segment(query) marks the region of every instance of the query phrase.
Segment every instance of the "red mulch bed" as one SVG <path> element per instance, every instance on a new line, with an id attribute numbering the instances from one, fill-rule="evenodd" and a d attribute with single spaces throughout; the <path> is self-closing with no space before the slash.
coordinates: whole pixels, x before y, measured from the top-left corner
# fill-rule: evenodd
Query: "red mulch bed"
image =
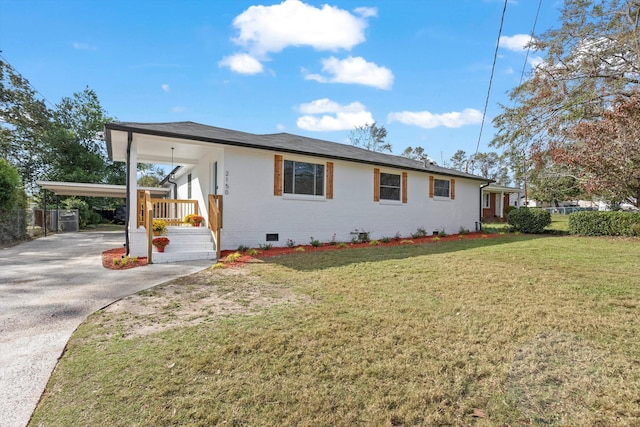
<path id="1" fill-rule="evenodd" d="M 369 243 L 348 243 L 346 248 L 335 244 L 324 243 L 317 247 L 309 245 L 298 245 L 294 247 L 274 247 L 267 250 L 258 249 L 259 253 L 255 256 L 250 256 L 246 252 L 232 262 L 225 263 L 226 267 L 240 266 L 248 262 L 258 259 L 284 255 L 301 252 L 299 248 L 304 248 L 304 253 L 331 250 L 342 250 L 352 248 L 375 247 L 390 247 L 409 244 L 415 244 L 434 243 L 443 241 L 462 240 L 482 238 L 498 237 L 498 234 L 487 234 L 480 232 L 476 232 L 463 235 L 451 235 L 444 237 L 429 236 L 416 238 L 406 238 L 394 239 L 387 243 L 379 242 L 379 244 L 374 246 Z M 102 255 L 103 267 L 110 269 L 119 270 L 132 268 L 147 265 L 147 257 L 139 257 L 135 263 L 130 259 L 126 265 L 113 265 L 113 258 L 121 260 L 125 252 L 125 248 L 118 248 L 105 251 Z M 221 252 L 220 261 L 224 263 L 226 257 L 238 251 L 232 250 L 225 250 Z"/>
<path id="2" fill-rule="evenodd" d="M 137 262 L 133 262 L 133 260 L 130 256 L 128 263 L 125 265 L 118 264 L 114 266 L 113 259 L 120 261 L 125 254 L 125 247 L 104 251 L 102 254 L 102 263 L 104 268 L 116 270 L 120 270 L 132 268 L 147 265 L 147 257 L 137 257 Z"/>
<path id="3" fill-rule="evenodd" d="M 244 252 L 232 262 L 225 263 L 227 267 L 239 266 L 256 259 L 266 258 L 291 254 L 294 253 L 304 253 L 320 251 L 337 250 L 343 250 L 353 248 L 376 247 L 390 247 L 411 244 L 416 244 L 433 243 L 445 241 L 498 237 L 498 234 L 487 234 L 480 232 L 473 232 L 475 233 L 451 235 L 444 237 L 428 236 L 416 238 L 408 238 L 392 239 L 389 243 L 385 243 L 378 241 L 379 245 L 371 245 L 370 242 L 364 243 L 348 243 L 346 248 L 337 244 L 324 243 L 316 247 L 309 245 L 297 245 L 293 247 L 274 247 L 266 250 L 260 249 L 256 249 L 259 253 L 255 256 L 251 256 Z M 229 255 L 238 252 L 234 250 L 225 250 L 221 252 L 220 261 L 225 262 L 225 258 Z M 298 248 L 304 248 L 304 251 L 296 250 Z"/>

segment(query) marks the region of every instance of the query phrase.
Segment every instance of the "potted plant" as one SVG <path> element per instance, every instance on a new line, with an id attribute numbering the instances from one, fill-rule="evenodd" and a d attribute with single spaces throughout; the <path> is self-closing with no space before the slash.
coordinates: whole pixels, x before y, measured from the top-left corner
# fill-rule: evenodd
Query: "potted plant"
<path id="1" fill-rule="evenodd" d="M 152 225 L 152 230 L 154 235 L 157 236 L 166 234 L 167 227 L 167 223 L 164 220 L 154 219 Z"/>
<path id="2" fill-rule="evenodd" d="M 185 216 L 184 221 L 185 223 L 195 227 L 200 227 L 204 222 L 204 217 L 200 216 L 196 214 L 190 214 Z"/>
<path id="3" fill-rule="evenodd" d="M 170 240 L 166 237 L 157 237 L 152 240 L 152 244 L 157 248 L 158 252 L 164 252 L 165 246 L 167 246 L 170 242 Z"/>

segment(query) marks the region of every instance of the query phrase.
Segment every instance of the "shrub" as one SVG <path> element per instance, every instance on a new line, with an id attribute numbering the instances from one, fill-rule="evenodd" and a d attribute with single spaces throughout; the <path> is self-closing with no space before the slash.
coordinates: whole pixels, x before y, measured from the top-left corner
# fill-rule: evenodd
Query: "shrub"
<path id="1" fill-rule="evenodd" d="M 228 263 L 233 263 L 242 256 L 239 252 L 233 252 L 235 253 L 228 254 L 223 261 L 223 262 Z"/>
<path id="2" fill-rule="evenodd" d="M 287 247 L 291 248 L 295 246 L 296 244 L 296 242 L 291 239 L 287 239 L 286 244 Z"/>
<path id="3" fill-rule="evenodd" d="M 250 256 L 255 256 L 259 255 L 260 252 L 258 250 L 254 249 L 250 249 L 245 253 Z"/>
<path id="4" fill-rule="evenodd" d="M 386 236 L 384 236 L 380 238 L 380 241 L 384 243 L 389 243 L 392 239 L 393 238 Z"/>
<path id="5" fill-rule="evenodd" d="M 414 238 L 418 238 L 427 236 L 427 233 L 424 227 L 421 227 L 417 228 L 416 232 L 411 234 L 411 237 Z"/>
<path id="6" fill-rule="evenodd" d="M 549 212 L 541 209 L 531 209 L 526 207 L 513 210 L 509 213 L 507 219 L 510 226 L 515 230 L 524 233 L 538 234 L 543 232 L 546 227 L 551 224 L 551 216 Z"/>
<path id="7" fill-rule="evenodd" d="M 239 245 L 236 251 L 239 252 L 245 252 L 249 250 L 250 248 L 247 246 L 243 245 Z"/>
<path id="8" fill-rule="evenodd" d="M 312 237 L 310 237 L 310 242 L 311 246 L 315 247 L 319 247 L 321 244 L 321 242 L 319 240 L 315 239 Z"/>
<path id="9" fill-rule="evenodd" d="M 511 205 L 506 207 L 506 212 L 507 216 L 511 211 L 518 209 L 517 207 L 513 206 L 512 207 Z"/>
<path id="10" fill-rule="evenodd" d="M 380 244 L 379 241 L 375 240 L 373 240 L 369 242 L 369 245 L 372 246 L 378 246 Z"/>
<path id="11" fill-rule="evenodd" d="M 570 213 L 568 227 L 570 234 L 574 234 L 586 236 L 638 236 L 640 231 L 640 213 L 624 212 L 607 212 L 585 211 Z"/>
<path id="12" fill-rule="evenodd" d="M 265 250 L 265 251 L 270 249 L 274 246 L 271 244 L 260 244 L 259 247 L 261 250 Z"/>
<path id="13" fill-rule="evenodd" d="M 7 160 L 0 158 L 0 210 L 7 211 L 16 208 L 22 208 L 26 207 L 26 195 L 23 187 L 22 186 L 19 174 L 16 168 L 11 165 Z"/>
<path id="14" fill-rule="evenodd" d="M 465 228 L 461 226 L 458 232 L 459 235 L 468 235 L 470 232 L 470 230 Z"/>

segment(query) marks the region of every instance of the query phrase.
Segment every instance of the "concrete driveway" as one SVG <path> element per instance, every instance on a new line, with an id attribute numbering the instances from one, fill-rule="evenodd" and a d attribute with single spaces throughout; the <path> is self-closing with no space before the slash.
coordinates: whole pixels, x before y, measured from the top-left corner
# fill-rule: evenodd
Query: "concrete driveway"
<path id="1" fill-rule="evenodd" d="M 4 427 L 21 427 L 26 425 L 69 338 L 77 327 L 88 315 L 120 298 L 175 278 L 201 270 L 211 265 L 211 261 L 198 261 L 169 264 L 155 264 L 127 270 L 116 271 L 102 268 L 101 251 L 123 246 L 124 232 L 83 232 L 52 235 L 0 250 L 0 425 Z"/>

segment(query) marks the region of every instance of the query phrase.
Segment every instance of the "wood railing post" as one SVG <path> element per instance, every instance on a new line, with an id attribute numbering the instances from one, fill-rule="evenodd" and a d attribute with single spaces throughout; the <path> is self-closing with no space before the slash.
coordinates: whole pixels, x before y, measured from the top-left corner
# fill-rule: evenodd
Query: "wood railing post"
<path id="1" fill-rule="evenodd" d="M 208 197 L 208 210 L 209 222 L 208 226 L 212 233 L 216 244 L 216 257 L 220 259 L 220 230 L 222 227 L 222 195 L 211 195 L 211 193 Z"/>
<path id="2" fill-rule="evenodd" d="M 148 263 L 151 264 L 153 263 L 152 254 L 153 224 L 153 205 L 151 201 L 150 194 L 148 191 L 145 191 L 144 198 L 145 226 L 147 238 L 147 243 Z"/>

